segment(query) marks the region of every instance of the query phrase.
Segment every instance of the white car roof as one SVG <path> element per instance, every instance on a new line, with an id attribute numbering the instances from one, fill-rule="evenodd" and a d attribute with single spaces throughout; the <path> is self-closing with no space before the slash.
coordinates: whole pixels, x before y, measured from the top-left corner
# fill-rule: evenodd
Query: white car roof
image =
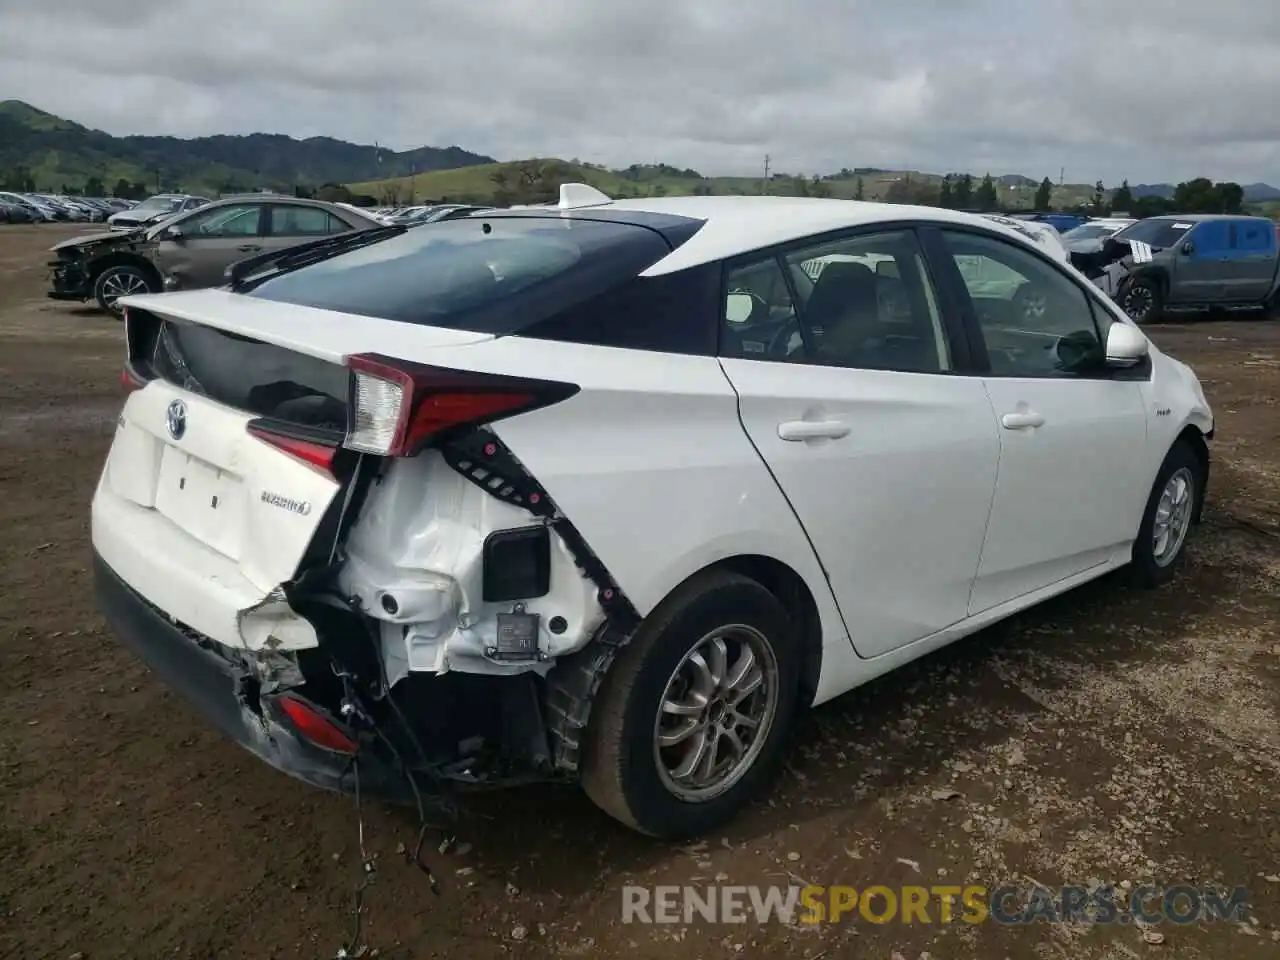
<path id="1" fill-rule="evenodd" d="M 979 215 L 933 207 L 848 200 L 765 196 L 689 196 L 685 197 L 633 198 L 564 205 L 574 209 L 605 208 L 682 216 L 706 221 L 703 227 L 669 255 L 645 271 L 645 275 L 659 275 L 731 257 L 765 247 L 814 235 L 848 228 L 907 220 L 985 228 L 1039 248 L 1062 260 L 1069 259 L 1060 242 L 1053 246 L 1026 233 Z"/>

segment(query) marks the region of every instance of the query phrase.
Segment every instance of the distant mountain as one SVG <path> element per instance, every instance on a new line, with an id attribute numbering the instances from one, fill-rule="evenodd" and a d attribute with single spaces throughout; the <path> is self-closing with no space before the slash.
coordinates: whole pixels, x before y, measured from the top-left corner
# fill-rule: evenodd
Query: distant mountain
<path id="1" fill-rule="evenodd" d="M 1262 202 L 1280 200 L 1280 189 L 1265 183 L 1251 183 L 1243 186 L 1244 201 L 1249 202 Z"/>
<path id="2" fill-rule="evenodd" d="M 1280 189 L 1265 183 L 1255 183 L 1242 186 L 1244 203 L 1253 203 L 1280 200 Z M 1136 198 L 1149 197 L 1159 197 L 1170 201 L 1174 198 L 1176 190 L 1175 185 L 1167 183 L 1157 184 L 1141 184 L 1131 187 L 1132 194 Z"/>
<path id="3" fill-rule="evenodd" d="M 27 171 L 39 189 L 61 189 L 63 184 L 80 188 L 91 178 L 98 179 L 110 190 L 120 178 L 154 187 L 158 180 L 164 188 L 217 193 L 263 187 L 290 189 L 299 184 L 314 185 L 401 176 L 495 162 L 492 158 L 454 146 L 443 148 L 426 146 L 401 152 L 324 137 L 301 140 L 278 134 L 223 135 L 186 139 L 164 136 L 113 136 L 49 114 L 19 100 L 0 101 L 0 179 L 20 169 Z"/>

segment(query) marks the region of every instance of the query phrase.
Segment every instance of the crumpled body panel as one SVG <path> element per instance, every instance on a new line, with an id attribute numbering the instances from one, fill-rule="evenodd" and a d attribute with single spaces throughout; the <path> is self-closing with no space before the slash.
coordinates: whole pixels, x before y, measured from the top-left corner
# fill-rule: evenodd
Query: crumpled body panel
<path id="1" fill-rule="evenodd" d="M 604 619 L 594 585 L 584 576 L 560 538 L 552 531 L 550 590 L 546 596 L 523 601 L 527 612 L 540 615 L 537 661 L 503 662 L 490 658 L 485 652 L 496 646 L 497 614 L 513 611 L 514 603 L 485 603 L 482 591 L 484 541 L 494 531 L 536 526 L 544 522 L 524 509 L 496 499 L 453 470 L 434 449 L 411 459 L 396 460 L 373 489 L 346 542 L 346 560 L 339 575 L 339 585 L 381 624 L 381 639 L 388 680 L 393 684 L 410 671 L 441 673 L 451 670 L 499 674 L 548 669 L 552 660 L 583 646 Z M 547 625 L 554 616 L 565 619 L 565 629 L 554 634 Z"/>

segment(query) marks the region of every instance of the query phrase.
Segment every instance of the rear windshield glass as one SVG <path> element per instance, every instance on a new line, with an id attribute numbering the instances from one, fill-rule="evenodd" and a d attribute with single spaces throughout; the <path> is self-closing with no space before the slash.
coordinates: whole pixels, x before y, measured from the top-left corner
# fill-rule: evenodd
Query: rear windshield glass
<path id="1" fill-rule="evenodd" d="M 1094 224 L 1086 224 L 1070 230 L 1063 235 L 1063 239 L 1067 241 L 1076 241 L 1098 239 L 1104 238 L 1117 232 L 1121 228 L 1116 225 Z"/>
<path id="2" fill-rule="evenodd" d="M 1194 225 L 1187 221 L 1171 219 L 1152 219 L 1140 221 L 1126 228 L 1114 236 L 1116 240 L 1143 242 L 1156 249 L 1162 249 L 1174 246 Z"/>
<path id="3" fill-rule="evenodd" d="M 248 296 L 391 320 L 502 335 L 516 332 L 631 279 L 670 251 L 660 234 L 643 226 L 556 216 L 472 217 L 426 224 L 380 242 L 266 280 L 248 292 Z"/>

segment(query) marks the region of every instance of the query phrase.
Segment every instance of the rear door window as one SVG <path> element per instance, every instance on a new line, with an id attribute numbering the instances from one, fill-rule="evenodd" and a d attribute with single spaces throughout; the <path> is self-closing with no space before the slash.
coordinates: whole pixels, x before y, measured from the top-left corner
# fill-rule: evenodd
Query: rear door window
<path id="1" fill-rule="evenodd" d="M 270 234 L 274 236 L 295 237 L 321 236 L 344 232 L 350 228 L 342 220 L 321 208 L 290 204 L 288 205 L 272 205 L 270 219 Z"/>
<path id="2" fill-rule="evenodd" d="M 1236 249 L 1248 253 L 1263 253 L 1275 249 L 1276 229 L 1275 225 L 1267 221 L 1255 220 L 1240 220 L 1235 223 L 1236 243 Z"/>

